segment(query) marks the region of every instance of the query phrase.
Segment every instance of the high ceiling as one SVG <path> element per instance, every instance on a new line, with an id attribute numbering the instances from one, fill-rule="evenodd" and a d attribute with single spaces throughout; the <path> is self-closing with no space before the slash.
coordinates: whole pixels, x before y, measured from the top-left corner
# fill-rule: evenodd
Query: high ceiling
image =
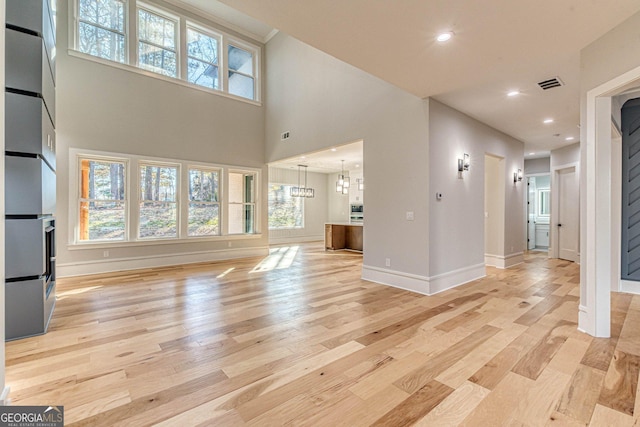
<path id="1" fill-rule="evenodd" d="M 375 0 L 220 0 L 225 4 L 264 23 L 422 98 L 433 97 L 524 142 L 525 154 L 546 152 L 578 141 L 580 66 L 580 50 L 634 13 L 640 11 L 640 1 L 636 0 Z M 536 83 L 558 76 L 565 85 L 546 91 L 542 90 Z M 451 30 L 455 36 L 447 43 L 435 42 L 436 34 Z M 182 0 L 204 10 L 217 1 Z M 519 90 L 521 94 L 512 98 L 505 95 L 512 90 Z M 545 118 L 554 118 L 554 123 L 543 124 Z"/>

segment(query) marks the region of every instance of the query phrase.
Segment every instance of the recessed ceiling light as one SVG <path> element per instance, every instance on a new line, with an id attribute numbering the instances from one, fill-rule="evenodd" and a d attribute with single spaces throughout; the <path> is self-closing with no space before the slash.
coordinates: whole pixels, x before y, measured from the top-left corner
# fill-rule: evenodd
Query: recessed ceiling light
<path id="1" fill-rule="evenodd" d="M 301 156 L 300 159 L 306 159 L 306 156 Z"/>
<path id="2" fill-rule="evenodd" d="M 533 152 L 530 152 L 529 155 L 534 155 L 537 153 Z"/>
<path id="3" fill-rule="evenodd" d="M 338 150 L 335 148 L 331 148 L 332 153 L 333 152 L 336 152 Z"/>
<path id="4" fill-rule="evenodd" d="M 361 166 L 358 164 L 356 164 L 355 167 L 358 168 Z"/>
<path id="5" fill-rule="evenodd" d="M 520 91 L 518 90 L 514 90 L 509 92 L 508 91 L 507 96 L 512 97 L 516 96 L 520 94 Z"/>
<path id="6" fill-rule="evenodd" d="M 443 32 L 445 33 L 440 33 L 436 38 L 437 41 L 442 43 L 445 42 L 449 41 L 453 36 L 453 32 Z"/>
<path id="7" fill-rule="evenodd" d="M 547 124 L 555 122 L 554 121 L 554 119 L 550 118 L 546 119 L 542 122 L 546 124 Z"/>
<path id="8" fill-rule="evenodd" d="M 565 139 L 566 141 L 570 141 L 574 140 L 574 137 L 570 136 L 571 137 L 566 137 Z"/>

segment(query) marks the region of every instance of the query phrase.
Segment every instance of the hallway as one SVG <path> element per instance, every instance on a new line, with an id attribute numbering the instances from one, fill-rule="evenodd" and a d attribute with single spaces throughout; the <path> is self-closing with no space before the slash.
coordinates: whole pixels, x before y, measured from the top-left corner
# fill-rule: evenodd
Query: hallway
<path id="1" fill-rule="evenodd" d="M 640 296 L 613 294 L 612 339 L 596 339 L 577 331 L 579 267 L 571 262 L 547 259 L 545 253 L 527 253 L 525 263 L 506 270 L 488 268 L 487 277 L 432 297 L 428 297 L 360 280 L 362 257 L 354 253 L 325 252 L 318 243 L 273 248 L 269 257 L 189 265 L 59 280 L 58 305 L 48 335 L 7 343 L 7 379 L 13 404 L 64 404 L 67 425 L 262 425 L 470 425 L 573 425 L 632 425 L 640 360 L 640 339 L 636 326 L 640 318 Z"/>

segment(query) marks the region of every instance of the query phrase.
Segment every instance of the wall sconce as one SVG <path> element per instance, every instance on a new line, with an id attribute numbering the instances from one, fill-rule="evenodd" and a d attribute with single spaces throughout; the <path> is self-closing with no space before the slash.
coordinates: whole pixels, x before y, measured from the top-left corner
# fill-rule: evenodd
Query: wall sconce
<path id="1" fill-rule="evenodd" d="M 514 172 L 514 183 L 516 183 L 520 181 L 522 181 L 523 177 L 522 173 L 522 169 L 518 169 L 517 172 Z"/>
<path id="2" fill-rule="evenodd" d="M 464 154 L 462 159 L 458 159 L 458 171 L 461 178 L 462 176 L 462 172 L 465 171 L 469 171 L 470 165 L 470 158 L 469 154 L 465 153 Z"/>

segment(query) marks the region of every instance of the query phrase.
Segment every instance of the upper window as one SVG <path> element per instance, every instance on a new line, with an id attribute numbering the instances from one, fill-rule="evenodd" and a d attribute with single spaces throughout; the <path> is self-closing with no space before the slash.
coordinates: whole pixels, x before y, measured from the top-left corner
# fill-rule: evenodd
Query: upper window
<path id="1" fill-rule="evenodd" d="M 120 63 L 132 65 L 171 78 L 180 79 L 191 84 L 251 100 L 259 100 L 259 48 L 197 23 L 189 21 L 178 13 L 166 12 L 164 8 L 154 6 L 153 1 L 123 0 L 76 0 L 78 11 L 76 25 L 76 50 L 90 55 Z M 137 17 L 127 17 L 128 10 L 136 10 Z"/>
<path id="2" fill-rule="evenodd" d="M 113 161 L 84 158 L 80 158 L 80 165 L 79 230 L 79 241 L 123 240 L 125 236 L 125 215 L 126 209 L 125 186 L 125 163 L 121 161 Z"/>
<path id="3" fill-rule="evenodd" d="M 188 74 L 187 78 L 188 82 L 214 89 L 219 89 L 219 63 L 218 59 L 219 51 L 219 40 L 194 29 L 188 27 L 187 32 L 187 40 L 188 57 L 187 64 Z"/>
<path id="4" fill-rule="evenodd" d="M 229 66 L 228 77 L 229 93 L 245 98 L 254 99 L 254 79 L 253 74 L 254 70 L 253 61 L 253 54 L 247 50 L 235 46 L 230 44 L 228 47 L 228 60 Z"/>
<path id="5" fill-rule="evenodd" d="M 82 52 L 121 63 L 125 62 L 125 43 L 126 39 L 125 16 L 125 5 L 123 0 L 79 0 L 78 27 L 78 49 Z"/>
<path id="6" fill-rule="evenodd" d="M 304 197 L 291 197 L 291 191 L 292 185 L 269 183 L 268 206 L 268 220 L 270 229 L 287 229 L 300 228 L 304 227 Z"/>
<path id="7" fill-rule="evenodd" d="M 139 168 L 140 172 L 139 233 L 139 238 L 162 238 L 177 237 L 177 186 L 178 168 L 173 166 L 141 164 Z"/>
<path id="8" fill-rule="evenodd" d="M 177 23 L 175 20 L 162 16 L 144 9 L 139 9 L 138 12 L 138 60 L 140 67 L 164 75 L 172 77 L 177 77 L 177 35 L 176 37 Z"/>

